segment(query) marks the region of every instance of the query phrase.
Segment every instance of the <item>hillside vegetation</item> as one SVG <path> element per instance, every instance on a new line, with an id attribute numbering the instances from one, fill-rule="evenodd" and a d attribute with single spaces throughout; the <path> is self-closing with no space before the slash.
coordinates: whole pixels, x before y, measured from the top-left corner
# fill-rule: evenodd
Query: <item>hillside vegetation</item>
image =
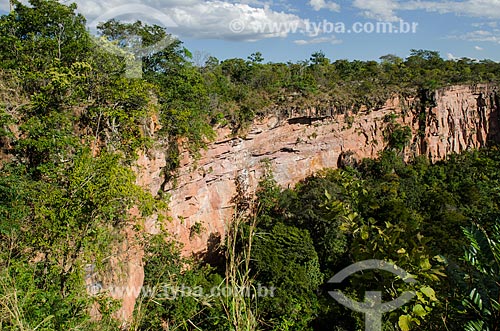
<path id="1" fill-rule="evenodd" d="M 0 17 L 0 107 L 0 330 L 343 330 L 363 329 L 363 317 L 339 306 L 328 296 L 326 282 L 334 273 L 353 262 L 369 258 L 387 259 L 417 276 L 417 298 L 412 303 L 383 317 L 386 330 L 499 330 L 500 231 L 498 227 L 499 209 L 500 152 L 495 148 L 453 156 L 446 162 L 433 165 L 423 158 L 404 165 L 395 144 L 376 160 L 366 160 L 357 168 L 323 172 L 284 192 L 275 185 L 270 172 L 262 181 L 256 201 L 235 200 L 238 210 L 224 243 L 206 260 L 181 258 L 178 245 L 165 234 L 143 236 L 141 225 L 146 217 L 167 210 L 169 201 L 162 194 L 154 195 L 136 185 L 132 167 L 139 153 L 160 145 L 169 151 L 164 173 L 166 182 L 179 165 L 179 149 L 188 147 L 195 156 L 213 137 L 215 128 L 228 126 L 238 135 L 257 117 L 275 111 L 316 107 L 336 112 L 376 110 L 393 94 L 417 96 L 426 91 L 453 84 L 500 83 L 500 64 L 492 61 L 444 60 L 434 51 L 413 50 L 406 60 L 389 54 L 378 61 L 329 60 L 321 51 L 298 63 L 266 63 L 259 51 L 244 59 L 219 60 L 210 56 L 203 64 L 193 64 L 192 55 L 178 39 L 143 59 L 142 78 L 126 78 L 126 58 L 106 52 L 87 31 L 85 18 L 75 12 L 75 5 L 65 6 L 54 0 L 30 0 L 30 6 L 13 1 L 14 11 Z M 236 291 L 241 285 L 255 290 L 259 284 L 276 287 L 275 297 L 237 296 L 181 296 L 165 298 L 158 291 L 139 298 L 133 319 L 125 325 L 113 316 L 121 304 L 103 293 L 91 296 L 86 286 L 89 267 L 100 273 L 109 272 L 111 261 L 132 227 L 144 252 L 145 284 L 156 288 L 200 287 L 206 290 L 226 286 Z M 125 49 L 132 35 L 140 36 L 144 46 L 152 45 L 169 36 L 162 27 L 108 21 L 99 26 L 103 38 Z M 404 285 L 377 273 L 352 278 L 343 290 L 362 301 L 364 289 L 383 290 L 386 301 L 398 296 Z"/>

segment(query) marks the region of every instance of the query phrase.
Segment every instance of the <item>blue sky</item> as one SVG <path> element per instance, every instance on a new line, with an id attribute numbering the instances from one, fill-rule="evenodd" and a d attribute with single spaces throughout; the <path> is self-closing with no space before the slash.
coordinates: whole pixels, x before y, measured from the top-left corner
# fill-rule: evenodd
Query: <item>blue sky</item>
<path id="1" fill-rule="evenodd" d="M 109 0 L 105 2 L 94 0 L 75 0 L 81 12 L 87 17 L 90 29 L 99 20 L 110 18 L 129 20 L 139 19 L 154 24 L 163 25 L 172 33 L 180 38 L 195 55 L 195 61 L 202 62 L 210 55 L 222 59 L 237 57 L 245 58 L 252 53 L 260 51 L 266 60 L 276 62 L 298 61 L 308 59 L 312 53 L 321 50 L 332 60 L 343 59 L 377 60 L 381 55 L 390 54 L 406 57 L 411 49 L 426 49 L 439 51 L 444 58 L 456 58 L 465 57 L 500 61 L 500 0 L 436 0 L 432 1 L 368 0 L 305 0 L 301 1 L 267 0 L 228 1 L 216 0 Z M 400 21 L 415 26 L 416 30 L 409 33 L 399 33 Z M 0 10 L 8 11 L 8 0 L 1 0 Z M 386 33 L 382 30 L 371 32 L 377 25 L 386 26 Z M 387 33 L 390 23 L 394 33 Z M 335 25 L 335 32 L 330 28 Z"/>

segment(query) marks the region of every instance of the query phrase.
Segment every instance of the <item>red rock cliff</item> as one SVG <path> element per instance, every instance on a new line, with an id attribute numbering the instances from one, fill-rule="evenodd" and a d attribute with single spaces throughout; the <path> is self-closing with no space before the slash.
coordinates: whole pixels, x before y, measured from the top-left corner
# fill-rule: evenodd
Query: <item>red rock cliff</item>
<path id="1" fill-rule="evenodd" d="M 451 154 L 485 146 L 489 141 L 500 141 L 499 97 L 493 87 L 483 85 L 470 87 L 449 87 L 433 93 L 424 93 L 417 98 L 395 98 L 388 100 L 382 108 L 372 112 L 361 111 L 356 114 L 351 113 L 320 117 L 315 109 L 302 111 L 309 116 L 288 118 L 281 116 L 269 116 L 264 119 L 255 121 L 244 137 L 234 138 L 228 129 L 219 129 L 216 141 L 210 144 L 198 160 L 194 160 L 187 152 L 183 154 L 181 166 L 175 178 L 164 187 L 162 169 L 166 165 L 165 152 L 160 149 L 140 154 L 135 170 L 137 174 L 137 183 L 154 194 L 163 188 L 171 195 L 170 210 L 171 221 L 166 226 L 172 236 L 184 244 L 183 253 L 187 255 L 206 251 L 210 238 L 224 235 L 226 223 L 232 219 L 234 208 L 232 200 L 237 193 L 236 182 L 243 184 L 250 195 L 255 190 L 264 169 L 262 160 L 268 160 L 278 184 L 285 187 L 296 183 L 324 168 L 335 168 L 343 161 L 374 157 L 387 146 L 386 135 L 388 125 L 408 126 L 412 133 L 411 141 L 403 150 L 404 156 L 408 159 L 415 155 L 426 155 L 434 162 Z M 114 283 L 123 287 L 141 288 L 144 277 L 141 245 L 130 243 L 123 248 L 124 252 L 132 252 L 120 257 L 126 262 L 121 278 Z M 117 316 L 126 321 L 132 316 L 137 294 L 112 293 L 112 297 L 123 300 L 122 308 Z M 144 225 L 145 231 L 154 233 L 158 231 L 157 217 L 151 217 Z"/>
<path id="2" fill-rule="evenodd" d="M 418 98 L 403 99 L 396 97 L 388 101 L 381 109 L 369 112 L 361 111 L 357 114 L 348 113 L 325 117 L 306 117 L 284 118 L 271 116 L 255 121 L 245 136 L 234 138 L 228 129 L 219 129 L 216 141 L 210 144 L 197 161 L 184 152 L 181 166 L 175 178 L 175 185 L 169 184 L 166 188 L 171 195 L 170 212 L 172 220 L 167 227 L 173 236 L 184 243 L 184 254 L 205 251 L 210 236 L 224 234 L 226 222 L 231 219 L 234 208 L 231 201 L 236 193 L 236 177 L 244 182 L 250 193 L 255 190 L 263 171 L 263 160 L 269 160 L 276 180 L 283 187 L 292 185 L 323 168 L 336 168 L 344 155 L 351 155 L 358 159 L 374 157 L 388 145 L 384 136 L 390 118 L 397 123 L 411 128 L 413 137 L 410 144 L 403 150 L 407 159 L 414 155 L 427 155 L 433 162 L 453 153 L 459 153 L 465 150 L 485 146 L 489 140 L 496 140 L 499 132 L 498 111 L 498 96 L 491 86 L 481 85 L 469 87 L 451 87 L 424 94 Z M 192 227 L 196 227 L 202 231 L 193 236 Z M 308 114 L 316 113 L 313 108 Z"/>

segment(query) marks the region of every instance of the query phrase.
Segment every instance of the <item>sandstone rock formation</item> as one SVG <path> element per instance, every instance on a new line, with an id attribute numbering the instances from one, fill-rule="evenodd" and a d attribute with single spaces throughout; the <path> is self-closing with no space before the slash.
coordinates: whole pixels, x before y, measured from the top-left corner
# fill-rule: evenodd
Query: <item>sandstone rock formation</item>
<path id="1" fill-rule="evenodd" d="M 306 117 L 282 118 L 271 116 L 255 121 L 244 137 L 234 137 L 228 129 L 219 129 L 217 138 L 202 154 L 200 159 L 194 160 L 187 152 L 183 154 L 181 166 L 174 181 L 166 188 L 171 195 L 170 212 L 172 220 L 167 226 L 172 235 L 184 244 L 184 255 L 206 250 L 208 238 L 224 233 L 227 222 L 231 220 L 234 207 L 231 200 L 236 193 L 235 178 L 243 176 L 250 191 L 255 191 L 263 170 L 262 161 L 269 160 L 277 182 L 284 187 L 291 186 L 323 168 L 335 168 L 347 159 L 351 162 L 365 158 L 372 158 L 388 146 L 385 137 L 389 117 L 401 125 L 410 127 L 413 135 L 411 142 L 404 150 L 405 157 L 410 158 L 415 155 L 427 155 L 433 162 L 442 159 L 450 154 L 484 146 L 491 140 L 497 140 L 499 132 L 498 96 L 492 87 L 485 85 L 452 87 L 442 89 L 433 94 L 416 98 L 403 99 L 395 97 L 387 101 L 383 108 L 375 111 L 342 114 L 326 117 Z M 190 229 L 197 223 L 202 225 L 203 232 L 193 237 Z"/>
<path id="2" fill-rule="evenodd" d="M 205 252 L 215 238 L 224 236 L 227 222 L 231 221 L 234 210 L 233 199 L 238 192 L 236 183 L 247 190 L 246 194 L 252 195 L 264 171 L 263 160 L 272 168 L 277 183 L 283 187 L 291 186 L 322 169 L 354 164 L 364 158 L 373 158 L 387 146 L 387 126 L 396 124 L 409 127 L 413 136 L 403 151 L 406 160 L 416 155 L 426 155 L 433 161 L 441 160 L 449 154 L 482 147 L 493 141 L 500 141 L 500 98 L 493 87 L 485 85 L 449 87 L 413 98 L 392 97 L 381 109 L 369 112 L 365 111 L 320 117 L 314 109 L 288 113 L 307 114 L 303 117 L 285 117 L 278 115 L 256 120 L 244 136 L 234 137 L 228 128 L 218 129 L 217 139 L 201 152 L 200 159 L 194 159 L 187 151 L 182 154 L 181 166 L 174 179 L 164 184 L 164 175 L 162 171 L 166 164 L 166 152 L 160 149 L 140 154 L 135 168 L 138 184 L 156 194 L 160 189 L 171 195 L 169 214 L 171 220 L 166 226 L 172 237 L 184 244 L 183 255 Z M 141 249 L 135 242 L 122 250 L 128 251 L 125 263 L 125 278 L 118 281 L 123 286 L 141 288 L 144 277 Z M 114 297 L 123 301 L 120 317 L 125 321 L 131 316 L 137 295 L 121 295 L 115 292 Z M 146 232 L 154 233 L 158 231 L 158 225 L 154 216 L 143 225 Z"/>

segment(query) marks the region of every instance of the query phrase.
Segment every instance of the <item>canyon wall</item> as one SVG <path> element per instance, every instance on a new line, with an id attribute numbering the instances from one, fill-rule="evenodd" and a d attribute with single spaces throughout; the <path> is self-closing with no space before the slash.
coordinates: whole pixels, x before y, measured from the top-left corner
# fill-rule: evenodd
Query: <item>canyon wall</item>
<path id="1" fill-rule="evenodd" d="M 493 141 L 500 141 L 499 96 L 493 87 L 487 85 L 450 87 L 431 93 L 424 93 L 417 98 L 391 98 L 381 109 L 370 111 L 362 110 L 355 114 L 350 112 L 328 116 L 315 109 L 293 111 L 300 117 L 289 117 L 280 112 L 255 121 L 243 136 L 235 137 L 228 128 L 218 129 L 216 140 L 201 152 L 201 157 L 194 159 L 187 151 L 182 154 L 181 165 L 173 179 L 165 184 L 163 169 L 166 165 L 166 154 L 164 148 L 159 148 L 140 154 L 135 169 L 138 184 L 156 194 L 162 190 L 170 195 L 169 213 L 170 221 L 165 225 L 171 236 L 182 243 L 184 255 L 203 254 L 224 236 L 227 223 L 232 220 L 234 209 L 233 198 L 238 194 L 237 185 L 244 186 L 249 196 L 253 194 L 266 167 L 270 167 L 278 184 L 284 187 L 291 186 L 324 168 L 336 168 L 343 163 L 356 162 L 364 158 L 373 158 L 388 146 L 387 137 L 391 127 L 398 125 L 411 128 L 412 137 L 402 152 L 406 159 L 419 155 L 425 155 L 433 161 L 441 160 L 448 155 L 482 147 Z M 143 285 L 144 275 L 141 245 L 137 240 L 131 240 L 121 249 L 121 269 L 123 277 L 110 280 L 108 285 L 138 289 Z M 131 317 L 138 293 L 123 293 L 110 291 L 111 296 L 122 301 L 122 308 L 116 316 L 125 321 Z M 146 232 L 155 233 L 159 231 L 156 217 L 151 217 L 142 225 Z M 129 230 L 126 238 L 137 237 Z"/>
<path id="2" fill-rule="evenodd" d="M 444 88 L 434 93 L 424 94 L 418 98 L 392 98 L 380 109 L 368 112 L 364 111 L 320 117 L 314 108 L 305 111 L 309 116 L 288 118 L 277 115 L 255 121 L 246 134 L 235 138 L 228 129 L 220 129 L 215 142 L 211 143 L 198 160 L 194 159 L 186 151 L 182 156 L 181 166 L 174 179 L 164 189 L 171 195 L 170 214 L 172 221 L 166 226 L 171 234 L 184 244 L 184 255 L 204 251 L 211 240 L 224 234 L 227 222 L 231 220 L 234 210 L 233 197 L 237 194 L 236 185 L 237 178 L 251 192 L 255 190 L 263 173 L 263 161 L 267 160 L 278 184 L 284 187 L 291 186 L 324 168 L 337 168 L 344 158 L 357 160 L 374 157 L 387 146 L 387 127 L 396 123 L 411 128 L 412 139 L 403 152 L 407 159 L 415 155 L 427 155 L 433 162 L 442 159 L 451 154 L 485 146 L 489 140 L 497 140 L 499 131 L 498 112 L 498 96 L 492 87 L 485 85 Z M 158 180 L 154 189 L 159 188 Z"/>

